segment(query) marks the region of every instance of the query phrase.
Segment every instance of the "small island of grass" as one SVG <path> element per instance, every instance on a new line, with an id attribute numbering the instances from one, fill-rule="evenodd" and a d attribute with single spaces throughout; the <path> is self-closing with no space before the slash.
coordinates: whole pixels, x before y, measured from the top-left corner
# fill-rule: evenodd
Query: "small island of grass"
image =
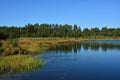
<path id="1" fill-rule="evenodd" d="M 42 60 L 35 58 L 32 57 L 27 55 L 13 55 L 11 56 L 0 56 L 0 74 L 5 73 L 11 72 L 12 73 L 21 72 L 25 71 L 23 72 L 28 71 L 32 71 L 38 69 L 38 68 L 43 66 L 44 62 Z"/>

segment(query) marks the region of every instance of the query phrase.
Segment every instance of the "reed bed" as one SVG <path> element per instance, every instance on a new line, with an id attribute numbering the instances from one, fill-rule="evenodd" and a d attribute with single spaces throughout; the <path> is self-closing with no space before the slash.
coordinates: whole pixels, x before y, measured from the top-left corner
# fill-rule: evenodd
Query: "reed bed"
<path id="1" fill-rule="evenodd" d="M 44 64 L 44 62 L 42 60 L 35 58 L 31 56 L 25 55 L 14 55 L 10 56 L 0 56 L 0 72 L 1 74 L 10 72 L 11 73 L 12 72 L 13 73 L 27 71 L 32 71 L 37 69 L 43 66 Z"/>

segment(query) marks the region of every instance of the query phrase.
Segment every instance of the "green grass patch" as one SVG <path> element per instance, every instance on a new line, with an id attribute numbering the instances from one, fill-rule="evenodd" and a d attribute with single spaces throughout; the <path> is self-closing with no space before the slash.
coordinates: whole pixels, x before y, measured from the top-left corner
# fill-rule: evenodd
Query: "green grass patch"
<path id="1" fill-rule="evenodd" d="M 22 48 L 27 50 L 28 51 L 32 53 L 41 53 L 45 52 L 48 48 L 48 46 L 45 46 L 37 44 L 25 44 L 21 45 Z"/>
<path id="2" fill-rule="evenodd" d="M 12 56 L 0 56 L 0 74 L 6 73 L 10 73 L 8 72 L 13 73 L 22 72 L 31 71 L 35 70 L 43 66 L 44 64 L 44 62 L 42 60 L 35 58 L 31 56 L 25 55 L 14 55 Z"/>
<path id="3" fill-rule="evenodd" d="M 44 52 L 47 51 L 48 47 L 40 47 L 39 49 L 42 54 Z"/>
<path id="4" fill-rule="evenodd" d="M 45 52 L 48 48 L 46 47 L 42 47 L 44 46 L 41 47 L 33 46 L 25 49 L 32 53 L 41 53 Z"/>

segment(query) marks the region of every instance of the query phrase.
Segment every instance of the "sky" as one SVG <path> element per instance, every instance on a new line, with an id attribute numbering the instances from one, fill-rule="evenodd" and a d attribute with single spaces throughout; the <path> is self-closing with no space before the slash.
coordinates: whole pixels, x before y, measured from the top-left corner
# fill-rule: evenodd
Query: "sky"
<path id="1" fill-rule="evenodd" d="M 107 26 L 108 27 L 116 27 L 114 28 L 120 27 L 120 0 L 0 0 L 0 26 L 6 25 L 7 26 L 23 26 L 29 23 L 33 24 L 37 23 L 42 24 L 42 23 L 55 24 L 68 24 L 72 25 L 76 24 L 83 28 L 87 27 L 88 28 L 95 27 L 99 27 L 99 28 Z"/>

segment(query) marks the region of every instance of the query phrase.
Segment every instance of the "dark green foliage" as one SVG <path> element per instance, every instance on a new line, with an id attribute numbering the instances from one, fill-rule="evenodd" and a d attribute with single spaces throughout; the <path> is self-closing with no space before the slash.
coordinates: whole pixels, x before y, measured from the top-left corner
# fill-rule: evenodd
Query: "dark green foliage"
<path id="1" fill-rule="evenodd" d="M 5 35 L 4 32 L 0 32 L 0 40 L 5 39 L 9 38 L 8 37 L 8 35 Z M 0 29 L 0 31 L 1 31 L 1 30 Z"/>
<path id="2" fill-rule="evenodd" d="M 88 28 L 84 28 L 83 33 L 83 37 L 89 37 L 90 35 L 90 30 Z"/>
<path id="3" fill-rule="evenodd" d="M 0 47 L 0 56 L 4 50 L 4 49 Z"/>
<path id="4" fill-rule="evenodd" d="M 111 28 L 103 27 L 102 29 L 96 28 L 98 27 L 94 28 L 90 28 L 92 29 L 84 28 L 82 31 L 81 28 L 79 26 L 75 25 L 74 26 L 66 24 L 65 25 L 51 24 L 29 24 L 27 25 L 23 26 L 25 27 L 20 27 L 10 26 L 12 27 L 2 26 L 0 28 L 0 39 L 12 38 L 27 37 L 60 37 L 64 38 L 66 37 L 70 38 L 68 37 L 79 38 L 79 37 L 86 38 L 99 38 L 110 37 L 114 38 L 116 37 L 120 37 L 120 28 Z"/>
<path id="5" fill-rule="evenodd" d="M 100 32 L 99 28 L 91 28 L 90 34 L 92 35 L 90 36 L 98 36 Z"/>
<path id="6" fill-rule="evenodd" d="M 0 48 L 2 46 L 2 42 L 0 42 Z"/>

